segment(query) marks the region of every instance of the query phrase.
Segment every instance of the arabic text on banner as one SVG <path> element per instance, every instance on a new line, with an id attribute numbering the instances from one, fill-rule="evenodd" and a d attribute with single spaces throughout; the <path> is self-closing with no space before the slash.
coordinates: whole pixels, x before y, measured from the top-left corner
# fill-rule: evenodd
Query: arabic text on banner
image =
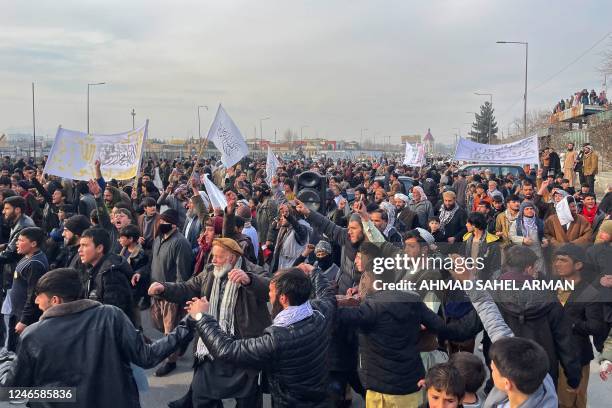
<path id="1" fill-rule="evenodd" d="M 529 137 L 512 143 L 495 145 L 477 143 L 466 139 L 460 139 L 455 152 L 455 159 L 466 161 L 486 163 L 515 164 L 539 164 L 538 134 Z"/>
<path id="2" fill-rule="evenodd" d="M 49 155 L 44 172 L 61 177 L 79 180 L 87 180 L 95 178 L 95 161 L 100 160 L 102 173 L 105 179 L 127 180 L 136 177 L 142 156 L 148 125 L 148 120 L 144 125 L 137 129 L 122 133 L 110 135 L 87 134 L 83 132 L 58 128 L 54 143 Z"/>
<path id="3" fill-rule="evenodd" d="M 220 104 L 207 136 L 207 140 L 212 141 L 217 149 L 221 152 L 221 161 L 227 169 L 235 164 L 248 154 L 248 148 L 245 141 L 238 128 Z"/>

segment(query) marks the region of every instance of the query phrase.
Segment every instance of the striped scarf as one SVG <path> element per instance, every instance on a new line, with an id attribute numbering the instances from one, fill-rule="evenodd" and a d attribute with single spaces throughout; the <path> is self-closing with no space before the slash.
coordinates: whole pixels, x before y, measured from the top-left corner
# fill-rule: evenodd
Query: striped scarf
<path id="1" fill-rule="evenodd" d="M 227 278 L 227 273 L 233 269 L 240 269 L 242 261 L 239 257 L 235 266 L 227 265 L 220 270 L 213 270 L 214 279 L 210 297 L 209 314 L 217 320 L 222 330 L 228 334 L 233 336 L 235 331 L 234 313 L 237 300 L 238 291 L 241 285 L 238 283 L 228 280 L 222 297 L 220 292 L 222 280 Z M 195 356 L 202 362 L 206 357 L 213 359 L 208 349 L 200 336 L 198 340 Z"/>

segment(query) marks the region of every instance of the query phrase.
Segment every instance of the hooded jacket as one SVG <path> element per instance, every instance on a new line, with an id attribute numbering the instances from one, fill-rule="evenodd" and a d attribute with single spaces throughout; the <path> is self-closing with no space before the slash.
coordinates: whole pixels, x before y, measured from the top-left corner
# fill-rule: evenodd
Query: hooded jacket
<path id="1" fill-rule="evenodd" d="M 564 318 L 563 308 L 556 298 L 555 292 L 523 291 L 499 291 L 494 294 L 494 298 L 506 323 L 516 336 L 531 339 L 543 347 L 549 358 L 549 372 L 554 384 L 557 384 L 559 364 L 561 364 L 568 379 L 568 384 L 574 388 L 579 385 L 581 373 L 581 365 L 574 345 L 571 339 L 572 328 L 570 322 Z M 509 276 L 505 273 L 500 279 Z"/>

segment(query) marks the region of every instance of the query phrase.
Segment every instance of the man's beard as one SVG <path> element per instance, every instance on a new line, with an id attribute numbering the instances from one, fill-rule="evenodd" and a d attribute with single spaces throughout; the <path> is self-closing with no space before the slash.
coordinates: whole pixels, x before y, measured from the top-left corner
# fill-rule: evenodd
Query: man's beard
<path id="1" fill-rule="evenodd" d="M 455 203 L 453 203 L 453 204 L 449 206 L 445 204 L 444 206 L 445 210 L 450 211 L 454 209 L 455 205 Z"/>
<path id="2" fill-rule="evenodd" d="M 573 147 L 571 148 L 568 147 L 567 149 L 568 151 L 572 151 L 575 149 Z"/>
<path id="3" fill-rule="evenodd" d="M 272 304 L 271 316 L 273 320 L 283 309 L 283 307 L 281 304 L 279 298 L 281 296 L 277 294 L 277 295 Z"/>
<path id="4" fill-rule="evenodd" d="M 227 275 L 228 272 L 232 270 L 233 265 L 228 263 L 218 266 L 214 265 L 213 272 L 214 277 L 218 278 L 222 278 Z"/>

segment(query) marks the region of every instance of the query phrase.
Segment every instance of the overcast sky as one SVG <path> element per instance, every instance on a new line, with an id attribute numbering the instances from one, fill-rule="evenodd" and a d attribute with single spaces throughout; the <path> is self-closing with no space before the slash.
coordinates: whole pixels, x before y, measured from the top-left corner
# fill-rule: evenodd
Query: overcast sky
<path id="1" fill-rule="evenodd" d="M 589 48 L 612 27 L 612 1 L 495 1 L 487 0 L 407 1 L 315 0 L 121 1 L 4 1 L 0 15 L 0 133 L 31 132 L 31 81 L 36 83 L 37 133 L 53 136 L 58 125 L 71 129 L 86 130 L 86 83 L 106 81 L 107 85 L 91 88 L 91 130 L 96 133 L 114 133 L 131 128 L 131 109 L 135 107 L 137 124 L 150 118 L 150 137 L 166 138 L 198 137 L 197 105 L 208 105 L 211 111 L 202 110 L 202 134 L 207 130 L 217 105 L 221 102 L 247 138 L 252 138 L 261 118 L 272 117 L 264 123 L 264 137 L 281 136 L 285 129 L 303 130 L 305 137 L 357 140 L 363 127 L 369 139 L 390 135 L 397 144 L 400 134 L 424 134 L 429 127 L 438 141 L 452 141 L 456 126 L 465 134 L 473 117 L 465 112 L 478 110 L 485 98 L 472 95 L 476 91 L 492 93 L 500 129 L 506 130 L 513 118 L 521 117 L 524 80 L 524 46 L 495 44 L 496 40 L 529 41 L 529 89 L 539 85 Z M 580 88 L 600 89 L 604 78 L 597 70 L 603 50 L 612 43 L 604 41 L 571 67 L 528 94 L 528 109 L 551 109 L 557 100 Z"/>

